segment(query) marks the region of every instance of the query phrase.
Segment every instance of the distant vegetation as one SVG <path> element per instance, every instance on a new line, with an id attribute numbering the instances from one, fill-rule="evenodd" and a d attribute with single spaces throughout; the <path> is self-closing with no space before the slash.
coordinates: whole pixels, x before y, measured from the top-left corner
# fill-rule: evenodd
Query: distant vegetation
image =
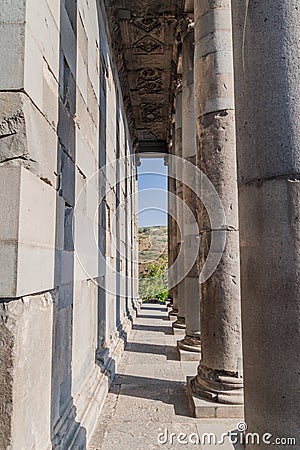
<path id="1" fill-rule="evenodd" d="M 160 301 L 164 301 L 168 296 L 168 281 L 165 273 L 168 267 L 168 257 L 167 244 L 168 242 L 167 227 L 163 226 L 157 226 L 155 227 L 144 227 L 139 229 L 139 296 L 146 302 L 156 298 Z"/>

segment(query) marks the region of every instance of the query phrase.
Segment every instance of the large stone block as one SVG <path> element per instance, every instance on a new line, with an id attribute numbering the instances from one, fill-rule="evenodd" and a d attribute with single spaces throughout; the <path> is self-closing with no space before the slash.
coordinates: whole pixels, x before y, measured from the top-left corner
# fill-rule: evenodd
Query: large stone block
<path id="1" fill-rule="evenodd" d="M 230 7 L 230 0 L 204 0 L 201 2 L 194 2 L 194 6 L 196 11 L 197 11 L 197 15 L 200 19 L 201 20 L 203 16 L 207 14 L 210 10 L 218 11 L 218 9 L 229 9 Z"/>
<path id="2" fill-rule="evenodd" d="M 92 370 L 94 365 L 97 342 L 97 325 L 98 317 L 97 313 L 98 297 L 98 287 L 95 281 L 91 280 L 79 280 L 78 282 L 74 281 L 76 286 L 73 307 L 73 335 L 72 360 L 74 369 L 73 372 L 73 387 L 74 397 L 78 393 Z"/>
<path id="3" fill-rule="evenodd" d="M 198 212 L 200 230 L 208 230 L 212 227 L 217 228 L 225 227 L 238 230 L 238 201 L 236 171 L 235 134 L 234 119 L 234 111 L 224 111 L 219 114 L 213 113 L 205 115 L 197 120 L 196 124 L 198 136 L 202 136 L 198 141 L 198 166 L 212 184 L 210 187 L 205 180 L 199 182 L 200 199 L 206 202 L 207 210 L 199 201 Z M 223 208 L 225 223 L 222 220 L 222 208 Z"/>
<path id="4" fill-rule="evenodd" d="M 38 176 L 46 181 L 54 187 L 56 186 L 56 178 L 57 163 L 56 159 L 57 151 L 57 140 L 55 131 L 26 95 L 22 93 L 6 92 L 0 92 L 0 164 L 7 165 L 23 165 Z"/>
<path id="5" fill-rule="evenodd" d="M 0 297 L 18 297 L 32 293 L 45 291 L 53 288 L 54 274 L 55 222 L 56 194 L 52 188 L 25 169 L 20 167 L 0 167 L 0 192 L 2 215 L 1 213 L 0 244 L 4 251 L 0 255 Z"/>
<path id="6" fill-rule="evenodd" d="M 79 168 L 81 172 L 85 175 L 85 177 L 89 179 L 97 170 L 97 162 L 90 145 L 85 139 L 80 129 L 76 127 L 76 164 Z"/>
<path id="7" fill-rule="evenodd" d="M 47 63 L 44 59 L 43 62 L 43 103 L 42 110 L 45 117 L 51 124 L 55 129 L 58 123 L 58 111 L 59 107 L 58 96 L 59 87 L 58 84 L 58 80 L 54 76 Z"/>
<path id="8" fill-rule="evenodd" d="M 87 66 L 80 52 L 77 55 L 77 78 L 76 76 L 77 85 L 83 98 L 85 103 L 87 104 Z"/>
<path id="9" fill-rule="evenodd" d="M 219 370 L 223 370 L 234 373 L 239 372 L 242 364 L 241 343 L 240 296 L 239 251 L 239 246 L 238 231 L 227 232 L 224 236 L 222 232 L 216 231 L 214 233 L 208 232 L 203 233 L 201 238 L 200 271 L 210 255 L 210 270 L 215 269 L 212 276 L 204 283 L 200 284 L 200 298 L 210 298 L 207 303 L 202 302 L 201 311 L 201 340 L 210 348 L 215 350 L 212 352 L 205 352 L 203 346 L 202 362 L 208 367 L 213 367 Z M 231 340 L 230 345 L 219 345 L 220 342 L 224 343 L 224 336 L 226 336 L 227 341 Z M 223 252 L 222 245 L 224 237 L 226 240 L 225 247 Z M 213 235 L 214 241 L 210 241 Z"/>
<path id="10" fill-rule="evenodd" d="M 25 30 L 25 46 L 24 69 L 24 87 L 25 91 L 42 112 L 43 110 L 43 54 L 39 44 L 32 34 L 28 26 Z"/>
<path id="11" fill-rule="evenodd" d="M 86 274 L 86 278 L 93 278 L 98 276 L 98 228 L 92 219 L 83 214 L 79 211 L 75 211 L 74 222 L 74 247 L 76 255 L 76 258 L 81 265 Z"/>
<path id="12" fill-rule="evenodd" d="M 74 206 L 75 202 L 75 187 L 76 167 L 74 163 L 68 155 L 63 151 L 60 152 L 61 162 L 61 194 L 65 201 L 69 206 Z"/>
<path id="13" fill-rule="evenodd" d="M 27 44 L 27 33 L 29 30 L 40 49 L 40 59 L 45 59 L 55 77 L 58 79 L 59 71 L 59 50 L 60 34 L 58 21 L 59 13 L 60 13 L 59 9 L 64 10 L 64 8 L 60 6 L 59 2 L 50 1 L 46 0 L 39 0 L 38 5 L 35 0 L 26 0 L 26 23 L 25 36 L 26 40 L 25 51 L 25 59 L 31 60 L 30 43 Z M 36 64 L 32 64 L 31 73 L 32 74 Z M 61 32 L 65 31 L 62 27 Z"/>
<path id="14" fill-rule="evenodd" d="M 5 63 L 0 65 L 0 86 L 1 90 L 21 89 L 24 84 L 24 65 L 25 31 L 25 27 L 24 23 L 0 23 L 0 60 Z"/>
<path id="15" fill-rule="evenodd" d="M 91 147 L 97 149 L 97 143 L 99 139 L 99 133 L 97 128 L 88 110 L 87 104 L 80 92 L 79 88 L 77 88 L 76 95 L 77 113 L 76 111 L 77 117 L 77 124 L 80 128 L 82 134 Z"/>
<path id="16" fill-rule="evenodd" d="M 77 60 L 77 52 L 76 37 L 70 21 L 70 18 L 67 11 L 66 12 L 65 6 L 61 2 L 60 21 L 61 39 L 60 44 L 63 51 L 65 57 L 72 73 L 75 75 L 77 70 L 76 64 Z M 74 10 L 74 4 L 70 2 L 73 6 L 70 7 Z"/>
<path id="17" fill-rule="evenodd" d="M 52 329 L 53 302 L 50 293 L 39 295 L 1 303 L 0 308 L 0 348 L 1 368 L 0 372 L 1 394 L 0 398 L 1 426 L 0 438 L 1 442 L 1 448 L 9 448 L 13 450 L 18 450 L 24 448 L 32 448 L 43 449 L 50 448 L 50 412 L 51 388 Z"/>
<path id="18" fill-rule="evenodd" d="M 245 185 L 240 189 L 240 203 L 248 206 L 241 208 L 241 277 L 243 336 L 245 387 L 246 421 L 251 429 L 259 433 L 269 432 L 278 436 L 283 425 L 289 436 L 299 438 L 299 423 L 295 411 L 299 411 L 300 402 L 298 381 L 299 377 L 299 348 L 300 344 L 299 331 L 299 250 L 300 228 L 299 220 L 300 208 L 300 184 L 298 180 L 278 178 Z M 254 410 L 265 420 L 261 423 L 256 421 Z M 276 385 L 276 396 L 272 394 Z M 261 370 L 252 370 L 256 366 Z M 267 412 L 272 410 L 271 417 Z"/>
<path id="19" fill-rule="evenodd" d="M 261 2 L 250 4 L 246 15 L 245 3 L 234 0 L 232 4 L 233 16 L 236 93 L 235 99 L 237 116 L 237 145 L 239 180 L 242 185 L 250 181 L 281 176 L 299 174 L 300 166 L 299 138 L 300 134 L 300 90 L 299 75 L 300 53 L 298 44 L 300 39 L 300 9 L 292 2 L 269 3 Z"/>
<path id="20" fill-rule="evenodd" d="M 70 410 L 72 410 L 71 391 L 71 376 L 72 352 L 72 321 L 73 311 L 72 304 L 67 307 L 60 308 L 61 294 L 60 290 L 57 299 L 58 303 L 54 311 L 53 336 L 52 381 L 51 423 L 55 424 L 54 429 L 50 431 L 54 434 L 64 425 L 64 421 L 68 421 Z"/>
<path id="21" fill-rule="evenodd" d="M 21 23 L 25 21 L 25 12 L 26 4 L 24 0 L 17 0 L 12 2 L 11 0 L 3 0 L 1 4 L 0 17 L 0 22 L 7 23 Z"/>
<path id="22" fill-rule="evenodd" d="M 229 40 L 228 48 L 222 52 L 216 52 L 195 61 L 195 69 L 198 76 L 195 77 L 195 93 L 202 93 L 197 97 L 197 101 L 195 105 L 197 118 L 201 115 L 230 109 L 234 110 L 233 70 L 232 63 L 232 54 L 229 50 L 231 42 Z M 206 75 L 209 73 L 209 77 Z"/>

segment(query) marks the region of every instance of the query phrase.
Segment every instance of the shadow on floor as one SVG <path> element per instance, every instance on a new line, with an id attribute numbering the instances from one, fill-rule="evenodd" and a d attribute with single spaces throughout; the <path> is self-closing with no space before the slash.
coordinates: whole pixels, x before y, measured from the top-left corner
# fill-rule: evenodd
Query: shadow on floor
<path id="1" fill-rule="evenodd" d="M 138 317 L 140 319 L 152 319 L 165 320 L 169 320 L 168 317 L 164 317 L 157 315 L 150 315 L 142 313 L 143 314 L 139 314 Z M 165 312 L 164 310 L 161 312 Z M 147 309 L 149 309 L 148 307 Z"/>
<path id="2" fill-rule="evenodd" d="M 151 310 L 160 312 L 164 312 L 166 311 L 166 307 L 163 305 L 158 305 L 156 306 L 141 306 L 141 310 Z M 157 317 L 159 317 L 158 315 Z"/>
<path id="3" fill-rule="evenodd" d="M 120 396 L 126 396 L 145 399 L 155 401 L 159 401 L 166 404 L 173 405 L 175 414 L 179 416 L 192 417 L 186 393 L 186 384 L 182 381 L 173 381 L 156 378 L 152 378 L 121 374 L 117 374 L 110 392 L 116 392 Z"/>
<path id="4" fill-rule="evenodd" d="M 168 358 L 166 359 L 169 360 L 178 361 L 178 355 L 176 347 L 168 345 L 158 345 L 150 343 L 139 343 L 131 342 L 126 344 L 126 353 L 129 352 L 144 353 L 156 355 L 164 355 Z"/>
<path id="5" fill-rule="evenodd" d="M 156 332 L 162 332 L 166 334 L 167 335 L 173 335 L 172 330 L 170 326 L 154 326 L 146 325 L 134 324 L 132 328 L 133 330 L 137 330 L 145 332 L 149 331 Z M 144 317 L 143 315 L 142 317 Z"/>

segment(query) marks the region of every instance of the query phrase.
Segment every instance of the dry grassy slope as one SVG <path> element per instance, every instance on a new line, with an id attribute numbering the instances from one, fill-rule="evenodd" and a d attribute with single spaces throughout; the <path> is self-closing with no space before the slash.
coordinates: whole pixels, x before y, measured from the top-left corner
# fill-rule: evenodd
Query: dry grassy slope
<path id="1" fill-rule="evenodd" d="M 168 253 L 168 241 L 167 226 L 156 226 L 154 227 L 149 227 L 139 228 L 139 269 L 140 275 L 144 274 L 148 272 L 147 268 L 149 264 L 154 263 L 160 265 L 167 265 Z"/>

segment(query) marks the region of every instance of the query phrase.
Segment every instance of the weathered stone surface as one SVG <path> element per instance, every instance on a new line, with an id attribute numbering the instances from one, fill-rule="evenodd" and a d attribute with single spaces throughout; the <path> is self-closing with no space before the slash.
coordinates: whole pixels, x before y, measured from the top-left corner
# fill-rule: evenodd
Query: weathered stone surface
<path id="1" fill-rule="evenodd" d="M 0 265 L 2 273 L 1 278 L 1 297 L 16 297 L 37 292 L 53 289 L 54 271 L 55 225 L 55 191 L 45 183 L 33 175 L 27 170 L 21 167 L 1 167 L 1 198 L 3 225 L 1 229 L 1 245 L 3 246 L 2 261 Z M 32 222 L 38 220 L 39 227 L 33 227 Z M 9 217 L 13 223 L 11 227 L 7 221 Z M 44 263 L 41 268 L 41 259 Z M 10 186 L 9 193 L 6 189 Z M 40 277 L 35 277 L 38 272 Z M 14 181 L 13 185 L 9 184 Z"/>
<path id="2" fill-rule="evenodd" d="M 197 165 L 211 181 L 217 192 L 225 210 L 227 224 L 219 223 L 216 230 L 204 211 L 203 206 L 199 208 L 198 215 L 199 227 L 201 232 L 200 257 L 200 274 L 210 252 L 221 259 L 212 275 L 200 285 L 201 299 L 201 360 L 197 374 L 191 385 L 193 392 L 201 398 L 208 398 L 217 403 L 242 404 L 241 357 L 241 344 L 239 242 L 237 219 L 237 179 L 235 157 L 235 139 L 233 82 L 232 63 L 228 64 L 232 57 L 231 19 L 230 2 L 223 3 L 215 2 L 195 3 L 195 105 L 197 125 Z M 226 233 L 226 241 L 224 251 L 220 245 L 222 233 Z M 212 235 L 216 238 L 215 241 L 209 242 Z M 223 390 L 226 395 L 219 395 Z M 205 30 L 212 33 L 206 35 Z"/>
<path id="3" fill-rule="evenodd" d="M 23 66 L 24 62 L 24 35 L 25 27 L 24 23 L 4 23 L 0 21 L 0 32 L 1 36 L 0 55 L 1 61 L 5 61 L 5 64 L 1 64 L 0 74 L 1 88 L 6 90 L 15 89 L 20 89 L 23 87 L 24 79 L 24 70 Z M 14 52 L 10 51 L 13 47 Z"/>
<path id="4" fill-rule="evenodd" d="M 299 53 L 299 47 L 291 43 L 299 40 L 299 11 L 294 3 L 283 2 L 278 9 L 266 4 L 250 5 L 246 13 L 245 6 L 234 2 L 233 9 L 235 72 L 237 77 L 236 92 L 238 118 L 237 123 L 237 142 L 239 165 L 239 182 L 244 184 L 256 180 L 286 175 L 298 174 L 300 166 L 300 156 L 298 150 L 298 143 L 300 132 L 300 124 L 298 119 L 300 112 L 299 98 L 300 90 L 298 77 Z M 256 53 L 256 47 L 260 41 L 266 43 Z M 243 15 L 246 19 L 245 25 L 241 25 Z M 247 146 L 245 146 L 245 136 L 247 136 Z M 245 43 L 242 47 L 240 38 Z M 259 69 L 259 77 L 255 76 Z M 285 45 L 289 41 L 292 45 Z"/>
<path id="5" fill-rule="evenodd" d="M 35 107 L 27 96 L 23 93 L 5 92 L 0 92 L 0 99 L 0 165 L 22 165 L 54 187 L 56 187 L 56 148 L 57 144 L 55 131 Z"/>
<path id="6" fill-rule="evenodd" d="M 182 341 L 178 341 L 177 344 L 177 348 L 178 356 L 180 361 L 195 361 L 199 362 L 200 360 L 201 354 L 200 350 L 201 348 L 200 346 L 199 352 L 192 350 L 190 351 L 180 348 L 179 343 Z"/>
<path id="7" fill-rule="evenodd" d="M 183 186 L 183 199 L 185 206 L 191 210 L 191 215 L 184 214 L 183 221 L 184 262 L 183 273 L 185 274 L 184 289 L 184 307 L 186 329 L 185 332 L 185 339 L 196 338 L 195 342 L 200 340 L 200 304 L 198 256 L 196 256 L 196 261 L 191 261 L 192 248 L 197 248 L 199 242 L 198 238 L 197 213 L 197 197 L 190 187 L 197 189 L 197 179 L 192 179 L 189 168 L 184 165 L 182 169 L 182 177 L 187 182 Z M 196 138 L 194 92 L 194 32 L 192 23 L 185 22 L 182 26 L 183 30 L 182 35 L 182 111 L 182 157 L 192 164 L 196 164 Z M 189 358 L 193 360 L 194 354 Z M 191 270 L 187 269 L 191 266 Z"/>
<path id="8" fill-rule="evenodd" d="M 202 299 L 201 310 L 202 325 L 201 330 L 201 339 L 203 343 L 202 354 L 202 363 L 208 367 L 235 373 L 242 369 L 241 336 L 241 318 L 239 313 L 240 307 L 240 286 L 238 265 L 239 257 L 239 246 L 236 237 L 236 232 L 226 232 L 226 245 L 219 264 L 214 273 L 206 282 L 200 285 L 200 294 Z M 210 246 L 211 233 L 203 233 L 201 241 L 202 251 L 200 257 L 200 264 L 201 268 L 207 256 Z"/>
<path id="9" fill-rule="evenodd" d="M 198 154 L 197 161 L 200 169 L 210 180 L 218 195 L 225 213 L 226 223 L 222 224 L 225 229 L 231 229 L 238 230 L 238 202 L 237 191 L 235 137 L 235 130 L 234 121 L 235 115 L 233 110 L 216 112 L 202 116 L 196 121 L 198 140 Z M 203 204 L 199 202 L 198 208 L 198 213 L 201 218 L 199 225 L 200 231 L 206 231 L 210 229 L 212 225 L 206 209 Z M 200 194 L 202 186 L 200 180 Z"/>
<path id="10" fill-rule="evenodd" d="M 194 417 L 201 419 L 207 418 L 214 419 L 221 419 L 236 418 L 242 421 L 244 413 L 243 405 L 229 405 L 223 404 L 203 398 L 200 398 L 194 394 L 193 390 L 190 384 L 192 377 L 187 377 L 187 393 L 191 410 L 192 410 Z"/>
<path id="11" fill-rule="evenodd" d="M 36 314 L 23 299 L 28 316 L 16 326 L 16 335 L 7 333 L 6 318 L 3 319 L 3 340 L 7 345 L 1 353 L 5 362 L 0 376 L 7 387 L 1 398 L 9 405 L 1 408 L 0 420 L 4 427 L 2 443 L 14 449 L 27 448 L 85 448 L 97 418 L 131 327 L 128 315 L 135 315 L 123 297 L 117 306 L 116 297 L 127 292 L 129 304 L 137 297 L 137 285 L 123 280 L 118 287 L 116 276 L 116 250 L 113 245 L 112 234 L 116 236 L 116 227 L 112 222 L 116 207 L 116 184 L 120 175 L 126 173 L 122 166 L 119 174 L 114 164 L 105 181 L 105 187 L 112 188 L 107 200 L 110 218 L 103 223 L 98 212 L 100 175 L 90 180 L 91 175 L 101 166 L 116 159 L 118 143 L 120 157 L 131 153 L 131 145 L 115 60 L 112 56 L 108 37 L 107 18 L 99 2 L 40 0 L 38 9 L 35 2 L 22 0 L 11 4 L 5 0 L 0 11 L 0 26 L 3 30 L 0 53 L 5 64 L 0 69 L 0 180 L 1 219 L 0 296 L 2 300 L 52 290 L 56 307 L 46 316 Z M 135 214 L 137 204 L 133 203 L 129 209 L 122 208 L 119 213 L 121 250 L 125 252 L 127 240 L 134 241 L 138 222 L 126 229 L 129 218 Z M 111 267 L 107 282 L 108 293 L 102 302 L 96 280 L 106 275 L 106 268 L 98 253 L 98 224 L 104 225 L 101 238 L 105 237 L 106 257 Z M 131 252 L 126 253 L 130 263 L 127 274 L 138 273 L 132 257 L 137 255 L 136 241 Z M 127 176 L 136 178 L 133 161 L 126 164 Z M 95 362 L 95 355 L 101 352 L 104 345 L 107 355 L 102 361 Z M 25 379 L 21 380 L 13 365 L 21 363 Z M 129 190 L 125 180 L 120 187 L 121 201 Z M 76 200 L 83 186 L 87 189 L 77 205 Z M 137 187 L 136 180 L 130 187 L 134 195 Z M 20 343 L 20 352 L 15 360 L 15 349 Z M 117 330 L 116 323 L 121 318 L 122 328 Z M 29 402 L 24 414 L 25 396 Z M 122 266 L 125 273 L 126 263 L 122 256 Z M 44 375 L 37 380 L 37 369 Z M 40 396 L 41 382 L 45 388 Z M 100 329 L 105 331 L 103 340 Z M 29 423 L 29 412 L 33 422 Z"/>
<path id="12" fill-rule="evenodd" d="M 47 448 L 50 444 L 49 414 L 51 397 L 50 393 L 51 379 L 52 313 L 52 298 L 49 292 L 44 294 L 1 303 L 0 314 L 1 369 L 0 373 L 1 381 L 1 445 L 4 449 L 9 446 L 15 449 L 25 447 Z"/>
<path id="13" fill-rule="evenodd" d="M 208 449 L 207 436 L 201 436 L 207 431 L 216 434 L 216 439 L 221 439 L 221 431 L 225 433 L 235 429 L 238 421 L 234 419 L 225 421 L 215 418 L 204 421 L 191 417 L 184 384 L 186 375 L 189 375 L 195 371 L 197 363 L 193 362 L 181 362 L 177 360 L 170 360 L 158 363 L 153 362 L 151 350 L 156 347 L 155 333 L 148 331 L 138 334 L 139 329 L 134 335 L 130 336 L 129 350 L 136 346 L 142 348 L 143 343 L 140 339 L 150 332 L 153 337 L 148 348 L 141 349 L 141 354 L 135 352 L 136 360 L 131 359 L 130 364 L 126 363 L 126 357 L 124 357 L 103 409 L 97 426 L 88 448 L 92 450 L 101 449 L 117 449 L 121 442 L 127 449 L 146 448 L 154 449 L 160 447 L 171 449 L 190 448 L 195 448 L 196 439 L 205 439 L 204 445 L 197 444 L 197 448 Z M 152 328 L 171 328 L 170 324 L 166 326 L 165 318 L 167 313 L 151 309 L 152 320 L 146 319 L 143 315 L 148 313 L 148 308 L 153 306 L 143 305 L 140 315 L 136 323 L 137 327 L 147 324 Z M 176 350 L 176 337 L 166 334 L 168 345 Z M 220 448 L 233 450 L 233 445 L 227 440 Z M 137 364 L 140 354 L 144 356 L 144 364 Z M 192 442 L 183 444 L 178 441 L 186 442 L 191 435 Z M 157 441 L 160 432 L 161 442 Z M 187 435 L 185 439 L 182 433 Z"/>
<path id="14" fill-rule="evenodd" d="M 289 446 L 296 449 L 300 441 L 298 419 L 300 400 L 297 377 L 299 378 L 299 248 L 299 145 L 300 139 L 299 116 L 299 69 L 300 53 L 298 44 L 300 33 L 300 11 L 294 2 L 283 1 L 276 8 L 270 3 L 249 3 L 247 10 L 237 1 L 232 1 L 233 11 L 235 86 L 237 116 L 237 143 L 240 216 L 243 339 L 245 383 L 245 416 L 249 432 L 266 433 L 295 437 L 296 443 Z M 255 444 L 250 448 L 259 448 Z"/>

